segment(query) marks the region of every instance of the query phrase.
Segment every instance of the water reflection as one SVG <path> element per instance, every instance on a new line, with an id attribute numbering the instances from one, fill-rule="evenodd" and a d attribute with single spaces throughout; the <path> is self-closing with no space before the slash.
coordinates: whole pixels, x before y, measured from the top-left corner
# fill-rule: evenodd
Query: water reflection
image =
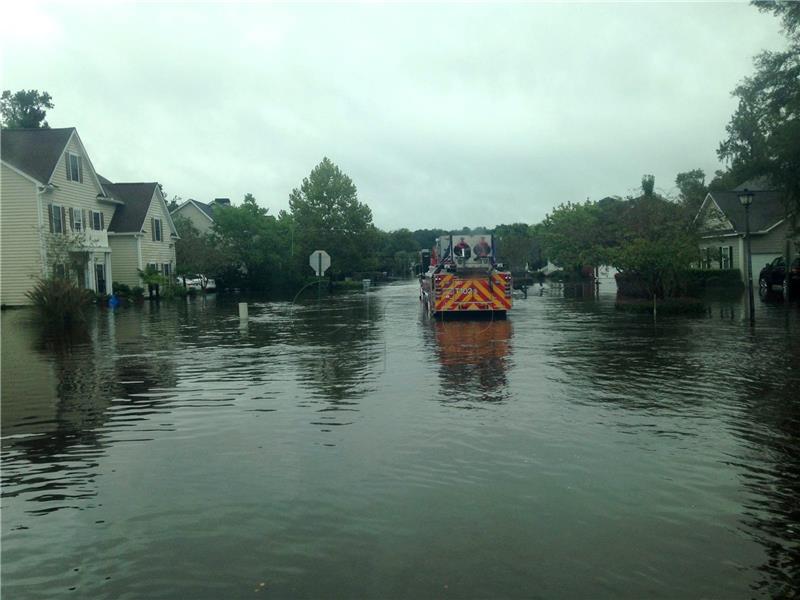
<path id="1" fill-rule="evenodd" d="M 61 597 L 73 586 L 78 597 L 238 597 L 252 594 L 261 581 L 278 597 L 323 597 L 333 589 L 346 597 L 524 596 L 536 580 L 541 594 L 574 597 L 791 597 L 797 590 L 800 477 L 800 405 L 800 314 L 786 305 L 760 305 L 755 329 L 742 324 L 740 303 L 712 301 L 707 315 L 689 319 L 622 315 L 614 310 L 614 295 L 603 282 L 596 297 L 566 298 L 559 288 L 518 300 L 507 322 L 415 322 L 418 306 L 415 286 L 396 286 L 321 303 L 253 302 L 247 327 L 240 327 L 235 301 L 203 298 L 95 314 L 79 344 L 56 344 L 38 337 L 21 310 L 2 313 L 3 593 L 9 597 Z M 370 577 L 353 577 L 353 565 L 362 565 Z"/>
<path id="2" fill-rule="evenodd" d="M 461 403 L 465 401 L 499 402 L 506 400 L 509 396 L 507 377 L 512 351 L 511 341 L 514 327 L 510 320 L 486 321 L 433 321 L 429 323 L 439 367 L 440 388 L 443 402 Z M 471 407 L 468 402 L 463 407 Z"/>
<path id="3" fill-rule="evenodd" d="M 124 428 L 163 408 L 164 396 L 156 400 L 140 397 L 155 388 L 175 386 L 174 366 L 168 357 L 149 353 L 126 356 L 120 349 L 150 333 L 140 319 L 119 319 L 124 325 L 118 329 L 115 315 L 102 311 L 92 316 L 80 336 L 56 337 L 34 325 L 27 311 L 13 311 L 4 320 L 2 343 L 3 366 L 2 373 L 2 447 L 4 455 L 16 457 L 4 466 L 4 497 L 25 496 L 28 501 L 37 502 L 29 512 L 45 513 L 76 506 L 74 501 L 94 496 L 98 463 L 108 443 L 108 429 Z M 154 349 L 175 343 L 153 343 Z"/>

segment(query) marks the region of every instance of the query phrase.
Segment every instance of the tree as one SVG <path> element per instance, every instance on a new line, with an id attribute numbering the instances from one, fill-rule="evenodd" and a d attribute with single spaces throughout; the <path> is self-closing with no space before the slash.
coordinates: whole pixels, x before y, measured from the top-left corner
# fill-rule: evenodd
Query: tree
<path id="1" fill-rule="evenodd" d="M 708 192 L 708 187 L 705 183 L 705 172 L 701 169 L 694 169 L 689 171 L 678 173 L 675 180 L 676 185 L 679 190 L 679 202 L 684 208 L 686 217 L 690 220 L 696 216 L 698 211 Z"/>
<path id="2" fill-rule="evenodd" d="M 606 256 L 603 246 L 599 243 L 598 234 L 600 222 L 598 206 L 594 203 L 588 201 L 584 203 L 570 203 L 562 204 L 546 217 L 541 226 L 542 244 L 546 256 L 556 264 L 573 273 L 579 273 L 584 265 L 594 266 L 604 264 Z"/>
<path id="3" fill-rule="evenodd" d="M 781 19 L 789 47 L 783 51 L 765 51 L 755 57 L 755 73 L 741 82 L 732 93 L 740 101 L 726 128 L 727 138 L 721 142 L 717 152 L 720 159 L 726 161 L 729 170 L 738 183 L 755 176 L 768 176 L 771 182 L 785 193 L 789 204 L 800 209 L 800 84 L 800 3 L 777 0 L 753 2 L 760 10 L 772 12 Z"/>
<path id="4" fill-rule="evenodd" d="M 37 90 L 20 90 L 12 94 L 10 90 L 5 90 L 0 97 L 0 113 L 2 117 L 2 127 L 7 128 L 50 128 L 45 118 L 46 110 L 54 108 L 50 94 L 46 92 L 41 93 Z"/>
<path id="5" fill-rule="evenodd" d="M 541 244 L 535 236 L 531 227 L 524 223 L 515 223 L 510 225 L 499 225 L 495 228 L 493 233 L 498 261 L 502 263 L 513 271 L 523 271 L 528 267 L 532 269 L 543 265 Z"/>
<path id="6" fill-rule="evenodd" d="M 350 177 L 345 174 L 326 156 L 290 195 L 289 202 L 295 226 L 296 263 L 298 269 L 308 273 L 307 256 L 316 249 L 325 249 L 331 256 L 331 277 L 351 274 L 355 272 L 375 270 L 377 266 L 376 250 L 379 235 L 373 224 L 371 209 L 358 200 L 356 187 Z"/>
<path id="7" fill-rule="evenodd" d="M 177 214 L 173 220 L 179 237 L 175 245 L 178 274 L 186 276 L 200 274 L 210 278 L 218 278 L 232 262 L 230 255 L 226 251 L 226 246 L 216 243 L 210 234 L 202 234 L 195 228 L 190 220 Z"/>
<path id="8" fill-rule="evenodd" d="M 228 287 L 243 287 L 263 291 L 292 286 L 295 280 L 284 276 L 289 263 L 289 231 L 284 222 L 268 214 L 268 210 L 258 205 L 253 194 L 247 194 L 242 205 L 227 207 L 221 210 L 215 210 L 215 220 L 210 243 L 223 253 L 222 272 L 219 276 Z"/>

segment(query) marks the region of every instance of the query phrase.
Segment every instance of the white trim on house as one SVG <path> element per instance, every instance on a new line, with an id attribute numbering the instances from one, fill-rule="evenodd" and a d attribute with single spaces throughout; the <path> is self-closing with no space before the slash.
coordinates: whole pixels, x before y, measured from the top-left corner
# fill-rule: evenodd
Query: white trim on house
<path id="1" fill-rule="evenodd" d="M 59 156 L 63 155 L 73 138 L 73 137 L 77 138 L 77 142 L 81 150 L 83 156 L 86 160 L 90 168 L 94 180 L 101 192 L 106 193 L 99 179 L 91 161 L 79 136 L 76 129 L 73 129 L 73 131 L 67 140 L 67 142 L 61 150 Z M 48 185 L 52 180 L 54 175 L 60 161 L 58 159 L 48 179 Z"/>
<path id="2" fill-rule="evenodd" d="M 774 224 L 768 228 L 766 229 L 754 232 L 751 232 L 752 235 L 754 233 L 759 234 L 764 234 L 768 233 L 780 225 L 785 221 L 785 218 L 782 218 Z"/>
<path id="3" fill-rule="evenodd" d="M 213 223 L 214 222 L 213 218 L 206 213 L 202 208 L 198 206 L 196 201 L 193 199 L 188 199 L 175 209 L 170 215 L 179 211 L 188 204 L 190 203 L 201 213 L 210 221 Z"/>
<path id="4" fill-rule="evenodd" d="M 138 270 L 143 270 L 142 247 L 142 243 L 143 235 L 138 235 L 136 239 L 137 243 L 138 266 Z"/>
<path id="5" fill-rule="evenodd" d="M 38 186 L 45 187 L 47 184 L 41 182 L 15 167 L 4 160 L 0 160 L 0 163 L 19 175 Z"/>
<path id="6" fill-rule="evenodd" d="M 161 202 L 164 214 L 165 214 L 169 223 L 171 230 L 171 235 L 170 237 L 174 236 L 176 240 L 181 238 L 178 235 L 177 230 L 172 219 L 167 205 L 159 186 L 157 185 L 155 190 L 155 194 Z M 162 226 L 162 240 L 160 241 L 164 241 L 163 228 Z M 152 197 L 151 200 L 152 203 Z"/>
<path id="7" fill-rule="evenodd" d="M 116 232 L 108 231 L 107 234 L 109 236 L 130 236 L 143 237 L 144 235 L 141 231 L 137 232 Z"/>
<path id="8" fill-rule="evenodd" d="M 34 187 L 36 195 L 37 203 L 38 236 L 41 261 L 41 269 L 43 278 L 47 276 L 47 249 L 44 236 L 45 235 L 43 209 L 43 200 L 42 196 L 49 190 L 43 189 L 42 190 L 40 185 L 35 182 Z M 48 224 L 48 232 L 49 230 L 49 222 Z"/>

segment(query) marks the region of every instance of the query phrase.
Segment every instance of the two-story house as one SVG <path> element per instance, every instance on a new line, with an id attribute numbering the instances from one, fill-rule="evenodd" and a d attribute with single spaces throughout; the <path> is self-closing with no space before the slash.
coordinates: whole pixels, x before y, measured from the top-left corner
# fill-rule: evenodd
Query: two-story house
<path id="1" fill-rule="evenodd" d="M 131 286 L 141 285 L 139 271 L 151 267 L 169 279 L 174 278 L 176 259 L 175 243 L 178 236 L 160 188 L 157 182 L 137 183 L 113 183 L 101 177 L 105 191 L 113 198 L 121 202 L 115 211 L 109 226 L 109 244 L 112 250 L 114 266 L 114 281 Z"/>
<path id="2" fill-rule="evenodd" d="M 55 276 L 69 277 L 81 286 L 99 293 L 111 293 L 113 280 L 133 286 L 142 285 L 138 270 L 151 265 L 170 278 L 174 272 L 176 231 L 157 183 L 112 183 L 98 175 L 75 128 L 54 129 L 2 129 L 0 135 L 0 305 L 20 305 L 29 303 L 26 294 L 35 284 L 37 279 Z"/>
<path id="3" fill-rule="evenodd" d="M 746 281 L 745 250 L 745 238 L 746 228 L 745 209 L 740 200 L 740 196 L 745 189 L 752 194 L 752 202 L 749 209 L 752 265 L 754 280 L 765 265 L 781 255 L 792 260 L 797 252 L 796 242 L 793 237 L 792 217 L 787 213 L 782 195 L 770 186 L 765 179 L 759 178 L 745 183 L 730 191 L 714 191 L 708 193 L 701 206 L 695 219 L 700 235 L 701 269 L 737 269 L 742 273 L 742 279 Z"/>
<path id="4" fill-rule="evenodd" d="M 214 211 L 218 208 L 230 206 L 230 198 L 215 198 L 212 203 L 206 203 L 191 199 L 185 201 L 170 213 L 173 218 L 178 217 L 186 218 L 192 225 L 196 229 L 202 234 L 207 233 L 212 229 L 214 222 Z"/>
<path id="5" fill-rule="evenodd" d="M 5 129 L 0 132 L 0 251 L 0 303 L 7 305 L 27 304 L 25 293 L 33 287 L 36 279 L 56 274 L 73 277 L 81 285 L 101 293 L 110 292 L 113 270 L 108 235 L 108 226 L 120 201 L 106 194 L 75 128 L 55 129 Z"/>

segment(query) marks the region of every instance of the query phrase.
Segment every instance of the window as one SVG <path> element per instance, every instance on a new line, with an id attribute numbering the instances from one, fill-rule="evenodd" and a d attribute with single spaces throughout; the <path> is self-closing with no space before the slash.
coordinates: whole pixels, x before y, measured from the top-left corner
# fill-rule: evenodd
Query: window
<path id="1" fill-rule="evenodd" d="M 67 153 L 67 179 L 71 181 L 82 182 L 82 164 L 81 157 L 72 153 Z"/>
<path id="2" fill-rule="evenodd" d="M 65 227 L 65 211 L 64 207 L 57 205 L 50 205 L 49 209 L 50 217 L 50 229 L 52 233 L 63 234 L 66 232 Z"/>
<path id="3" fill-rule="evenodd" d="M 80 232 L 84 230 L 83 219 L 83 210 L 71 208 L 70 211 L 72 223 L 72 229 L 77 232 Z"/>
<path id="4" fill-rule="evenodd" d="M 153 218 L 152 221 L 152 237 L 153 241 L 162 241 L 162 224 L 161 219 Z"/>
<path id="5" fill-rule="evenodd" d="M 162 268 L 162 273 L 165 277 L 169 278 L 171 274 L 171 264 L 169 263 L 163 263 Z"/>
<path id="6" fill-rule="evenodd" d="M 66 278 L 67 274 L 66 266 L 63 264 L 54 264 L 53 267 L 53 275 L 58 278 Z"/>
<path id="7" fill-rule="evenodd" d="M 104 230 L 104 216 L 102 212 L 95 211 L 91 211 L 91 221 L 90 225 L 92 229 L 97 230 Z"/>

